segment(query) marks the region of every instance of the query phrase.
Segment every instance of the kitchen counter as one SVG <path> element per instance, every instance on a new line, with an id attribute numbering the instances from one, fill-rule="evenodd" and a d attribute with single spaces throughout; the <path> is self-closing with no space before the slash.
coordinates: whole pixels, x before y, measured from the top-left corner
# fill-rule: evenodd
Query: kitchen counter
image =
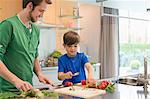
<path id="1" fill-rule="evenodd" d="M 141 86 L 135 86 L 120 84 L 116 84 L 116 91 L 113 93 L 108 93 L 105 95 L 95 97 L 94 99 L 150 99 L 150 95 L 148 95 L 148 98 L 146 98 L 143 92 L 143 87 Z M 149 91 L 150 89 L 150 88 L 148 89 Z"/>
<path id="2" fill-rule="evenodd" d="M 147 97 L 145 97 L 145 95 L 143 93 L 143 87 L 141 86 L 135 86 L 120 84 L 116 84 L 116 91 L 113 93 L 108 93 L 101 95 L 90 98 L 91 99 L 150 99 L 150 95 L 149 93 Z M 82 98 L 70 96 L 61 94 L 57 94 L 59 95 L 58 97 L 60 98 L 52 97 L 46 97 L 43 99 L 80 99 Z M 149 85 L 148 90 L 150 93 L 150 87 Z"/>
<path id="3" fill-rule="evenodd" d="M 145 96 L 143 92 L 143 87 L 141 86 L 135 86 L 120 84 L 116 84 L 116 91 L 113 93 L 107 93 L 103 95 L 100 95 L 89 99 L 91 99 L 150 99 L 150 94 L 148 94 L 147 98 Z M 72 96 L 65 96 L 64 95 L 65 99 L 73 99 L 72 98 Z M 150 92 L 150 85 L 148 89 Z M 58 98 L 60 99 L 64 99 L 64 98 Z M 78 99 L 80 99 L 79 97 Z"/>

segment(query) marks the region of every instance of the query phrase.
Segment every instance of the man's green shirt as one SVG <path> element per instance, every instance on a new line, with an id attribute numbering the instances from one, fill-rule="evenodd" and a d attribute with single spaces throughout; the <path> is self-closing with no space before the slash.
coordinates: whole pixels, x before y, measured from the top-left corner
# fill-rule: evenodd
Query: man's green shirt
<path id="1" fill-rule="evenodd" d="M 34 63 L 35 58 L 38 56 L 38 52 L 39 36 L 39 29 L 33 24 L 31 24 L 32 31 L 30 33 L 30 30 L 19 20 L 18 16 L 14 16 L 12 17 L 7 19 L 0 23 L 0 60 L 6 65 L 9 70 L 21 79 L 28 82 L 32 84 L 33 71 Z M 15 91 L 16 89 L 14 85 L 0 77 L 0 91 Z"/>

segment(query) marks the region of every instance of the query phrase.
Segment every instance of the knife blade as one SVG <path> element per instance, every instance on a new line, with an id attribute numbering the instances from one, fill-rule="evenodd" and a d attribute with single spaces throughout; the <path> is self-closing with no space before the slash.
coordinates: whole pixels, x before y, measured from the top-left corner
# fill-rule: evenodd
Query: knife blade
<path id="1" fill-rule="evenodd" d="M 63 84 L 58 84 L 60 85 L 57 85 L 53 88 L 56 89 L 57 89 L 65 87 Z"/>
<path id="2" fill-rule="evenodd" d="M 77 72 L 73 74 L 73 76 L 77 76 L 81 73 Z"/>

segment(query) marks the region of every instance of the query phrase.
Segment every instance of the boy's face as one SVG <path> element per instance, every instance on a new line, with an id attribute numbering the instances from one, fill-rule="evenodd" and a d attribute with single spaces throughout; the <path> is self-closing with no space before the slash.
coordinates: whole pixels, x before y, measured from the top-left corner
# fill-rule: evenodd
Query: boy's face
<path id="1" fill-rule="evenodd" d="M 66 48 L 67 54 L 68 56 L 72 57 L 76 56 L 78 48 L 78 44 L 75 44 L 71 45 L 64 45 L 65 50 Z"/>

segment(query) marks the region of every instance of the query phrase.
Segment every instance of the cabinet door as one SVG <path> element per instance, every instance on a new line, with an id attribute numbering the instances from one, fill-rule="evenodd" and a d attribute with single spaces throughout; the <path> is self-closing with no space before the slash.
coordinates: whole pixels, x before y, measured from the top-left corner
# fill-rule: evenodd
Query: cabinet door
<path id="1" fill-rule="evenodd" d="M 45 13 L 44 11 L 43 21 L 45 22 L 43 23 L 56 24 L 56 0 L 52 0 L 52 4 L 48 5 L 48 7 L 46 11 Z"/>
<path id="2" fill-rule="evenodd" d="M 91 65 L 93 66 L 93 75 L 94 79 L 100 79 L 100 63 L 95 64 Z M 87 78 L 88 74 L 86 68 L 85 67 L 86 76 Z"/>
<path id="3" fill-rule="evenodd" d="M 94 79 L 100 79 L 100 65 L 99 64 L 94 64 L 93 66 L 94 71 L 93 74 L 94 72 L 93 76 L 94 74 Z"/>
<path id="4" fill-rule="evenodd" d="M 5 19 L 18 13 L 22 8 L 22 0 L 0 0 L 0 9 L 1 7 L 0 12 L 0 21 L 1 21 Z"/>

